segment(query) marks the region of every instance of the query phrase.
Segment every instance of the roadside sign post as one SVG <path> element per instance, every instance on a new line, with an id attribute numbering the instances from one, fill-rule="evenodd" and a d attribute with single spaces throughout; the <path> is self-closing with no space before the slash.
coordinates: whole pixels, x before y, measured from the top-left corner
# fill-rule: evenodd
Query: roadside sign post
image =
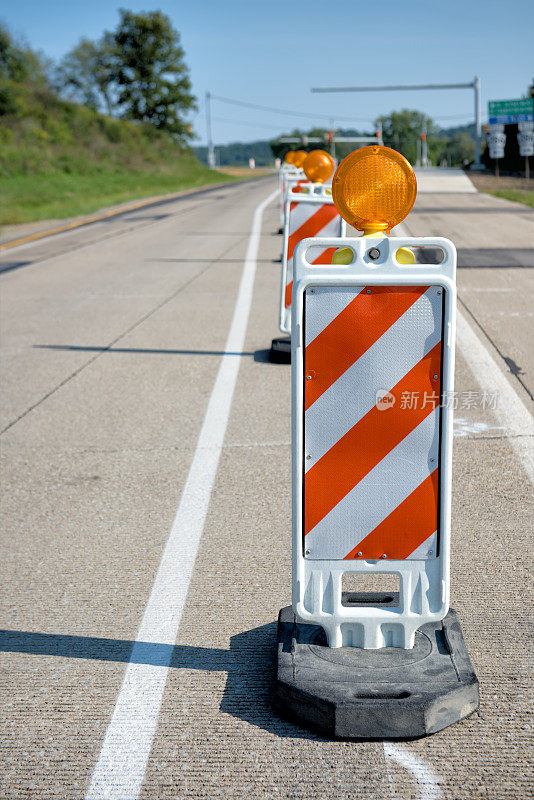
<path id="1" fill-rule="evenodd" d="M 279 613 L 276 706 L 283 714 L 331 735 L 347 738 L 407 738 L 431 734 L 467 716 L 478 708 L 478 683 L 469 660 L 456 613 L 449 609 L 449 567 L 452 443 L 452 398 L 454 363 L 456 250 L 446 238 L 389 238 L 387 233 L 407 215 L 417 195 L 415 176 L 407 160 L 389 148 L 373 146 L 354 152 L 340 164 L 332 183 L 334 204 L 345 221 L 364 232 L 363 237 L 303 239 L 295 250 L 292 312 L 293 604 Z M 313 261 L 314 249 L 338 247 L 329 266 Z M 353 591 L 349 581 L 365 579 L 380 591 Z M 415 263 L 423 251 L 434 254 L 429 263 Z M 399 588 L 390 592 L 390 580 L 395 579 Z"/>
<path id="2" fill-rule="evenodd" d="M 518 142 L 520 150 L 520 155 L 525 157 L 525 176 L 526 180 L 530 180 L 530 168 L 529 159 L 534 153 L 534 122 L 520 122 L 518 125 Z"/>
<path id="3" fill-rule="evenodd" d="M 504 125 L 518 124 L 518 143 L 521 155 L 525 157 L 525 177 L 529 181 L 530 173 L 529 157 L 534 154 L 534 138 L 532 134 L 534 130 L 534 97 L 488 102 L 488 111 L 490 134 L 487 139 L 491 158 L 495 159 L 495 168 L 496 176 L 499 177 L 499 168 L 498 159 L 504 158 L 504 147 L 506 139 Z"/>
<path id="4" fill-rule="evenodd" d="M 503 132 L 495 129 L 499 128 L 503 129 L 505 125 L 492 125 L 490 128 L 490 132 L 488 135 L 488 144 L 490 156 L 495 162 L 495 172 L 497 179 L 499 176 L 499 159 L 503 158 L 504 154 L 506 139 L 506 134 Z"/>

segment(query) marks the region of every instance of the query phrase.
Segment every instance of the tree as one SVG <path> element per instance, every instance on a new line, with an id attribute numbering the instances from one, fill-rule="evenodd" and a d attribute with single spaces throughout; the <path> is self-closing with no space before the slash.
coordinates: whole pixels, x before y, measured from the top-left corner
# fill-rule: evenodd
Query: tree
<path id="1" fill-rule="evenodd" d="M 56 88 L 69 98 L 83 103 L 96 110 L 104 109 L 111 117 L 116 106 L 116 90 L 115 85 L 117 76 L 118 66 L 114 40 L 112 34 L 105 32 L 101 38 L 96 43 L 83 37 L 79 42 L 61 61 L 55 75 Z"/>
<path id="2" fill-rule="evenodd" d="M 462 166 L 465 162 L 469 162 L 473 161 L 475 154 L 475 143 L 473 139 L 466 131 L 455 133 L 449 140 L 444 143 L 444 146 L 439 156 L 439 160 L 446 159 L 450 166 Z"/>
<path id="3" fill-rule="evenodd" d="M 412 164 L 416 163 L 418 152 L 418 142 L 426 127 L 427 141 L 429 156 L 433 162 L 436 159 L 441 149 L 442 142 L 438 138 L 438 130 L 433 121 L 420 111 L 404 109 L 402 111 L 394 112 L 387 116 L 381 116 L 375 122 L 376 126 L 382 125 L 384 144 L 401 152 Z"/>
<path id="4" fill-rule="evenodd" d="M 48 65 L 41 54 L 34 51 L 23 42 L 16 42 L 11 35 L 6 27 L 0 25 L 0 78 L 10 80 L 19 83 L 30 82 L 36 84 L 44 84 L 46 80 L 46 69 Z"/>
<path id="5" fill-rule="evenodd" d="M 121 17 L 118 27 L 113 36 L 118 63 L 117 82 L 119 89 L 118 103 L 127 118 L 147 122 L 182 138 L 192 137 L 190 131 L 182 116 L 183 112 L 196 108 L 195 99 L 191 92 L 191 85 L 178 32 L 173 28 L 169 18 L 160 11 L 137 14 L 121 8 Z"/>

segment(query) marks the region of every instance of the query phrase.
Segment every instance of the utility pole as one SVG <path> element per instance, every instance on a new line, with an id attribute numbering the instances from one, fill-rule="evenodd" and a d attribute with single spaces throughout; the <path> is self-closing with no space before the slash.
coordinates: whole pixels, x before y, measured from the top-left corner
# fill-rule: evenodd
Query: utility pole
<path id="1" fill-rule="evenodd" d="M 215 153 L 212 139 L 211 122 L 211 110 L 210 105 L 211 99 L 211 95 L 209 91 L 207 91 L 205 97 L 206 118 L 207 136 L 207 159 L 208 165 L 211 169 L 215 168 Z"/>
<path id="2" fill-rule="evenodd" d="M 479 75 L 474 77 L 473 81 L 466 83 L 436 84 L 398 85 L 343 87 L 311 88 L 311 92 L 358 92 L 381 91 L 426 90 L 443 89 L 470 89 L 474 90 L 474 98 L 475 126 L 476 130 L 475 139 L 475 161 L 473 165 L 473 169 L 481 169 L 480 159 L 481 143 L 481 83 Z"/>

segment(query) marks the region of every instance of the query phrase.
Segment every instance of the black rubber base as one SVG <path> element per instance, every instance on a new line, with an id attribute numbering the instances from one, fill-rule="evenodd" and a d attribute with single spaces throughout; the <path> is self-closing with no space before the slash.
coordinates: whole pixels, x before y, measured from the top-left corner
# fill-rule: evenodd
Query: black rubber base
<path id="1" fill-rule="evenodd" d="M 272 340 L 272 343 L 269 356 L 269 360 L 274 363 L 284 363 L 291 364 L 291 337 L 279 337 Z"/>
<path id="2" fill-rule="evenodd" d="M 467 652 L 457 614 L 452 608 L 442 622 L 424 624 L 416 635 L 415 647 L 411 650 L 390 647 L 376 650 L 347 647 L 332 649 L 327 646 L 323 629 L 314 625 L 298 623 L 290 606 L 280 610 L 278 625 L 278 661 L 274 705 L 280 715 L 330 737 L 364 739 L 407 739 L 423 737 L 441 730 L 473 713 L 479 706 L 478 682 Z M 344 600 L 357 600 L 356 593 L 348 593 Z"/>
<path id="3" fill-rule="evenodd" d="M 283 234 L 284 230 L 283 226 L 282 226 L 278 229 L 278 233 L 279 235 Z"/>

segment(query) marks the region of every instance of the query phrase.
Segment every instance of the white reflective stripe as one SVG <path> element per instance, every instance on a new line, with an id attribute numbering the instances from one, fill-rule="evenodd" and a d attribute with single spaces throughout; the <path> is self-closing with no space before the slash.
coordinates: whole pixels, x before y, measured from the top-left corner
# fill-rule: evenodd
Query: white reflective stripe
<path id="1" fill-rule="evenodd" d="M 305 446 L 306 450 L 305 469 L 309 469 L 361 419 L 376 405 L 377 389 L 390 390 L 441 340 L 441 297 L 437 295 L 437 290 L 431 287 L 350 367 L 312 404 L 305 414 Z M 309 303 L 313 297 L 314 308 L 321 307 L 323 287 L 307 298 L 306 311 L 306 328 L 312 323 L 313 315 L 308 313 Z M 387 411 L 384 411 L 384 424 L 387 424 Z M 364 287 L 355 287 L 356 292 Z M 401 402 L 400 396 L 395 402 Z"/>
<path id="2" fill-rule="evenodd" d="M 305 539 L 311 558 L 332 559 L 343 558 L 401 504 L 434 470 L 437 465 L 439 446 L 439 408 L 436 408 L 407 436 L 376 465 L 307 535 Z"/>
<path id="3" fill-rule="evenodd" d="M 322 332 L 355 297 L 363 287 L 351 287 L 327 286 L 321 288 L 319 298 L 313 288 L 313 293 L 308 290 L 306 297 L 306 309 L 307 313 L 305 331 L 305 345 L 308 346 L 318 334 Z"/>
<path id="4" fill-rule="evenodd" d="M 430 557 L 436 557 L 437 553 L 437 531 L 436 531 L 417 548 L 412 552 L 408 558 L 413 560 L 420 559 L 426 559 Z"/>
<path id="5" fill-rule="evenodd" d="M 317 211 L 321 204 L 307 203 L 301 203 L 292 200 L 290 204 L 289 227 L 289 234 L 290 236 L 300 227 Z M 294 202 L 296 205 L 292 208 L 291 208 Z"/>

